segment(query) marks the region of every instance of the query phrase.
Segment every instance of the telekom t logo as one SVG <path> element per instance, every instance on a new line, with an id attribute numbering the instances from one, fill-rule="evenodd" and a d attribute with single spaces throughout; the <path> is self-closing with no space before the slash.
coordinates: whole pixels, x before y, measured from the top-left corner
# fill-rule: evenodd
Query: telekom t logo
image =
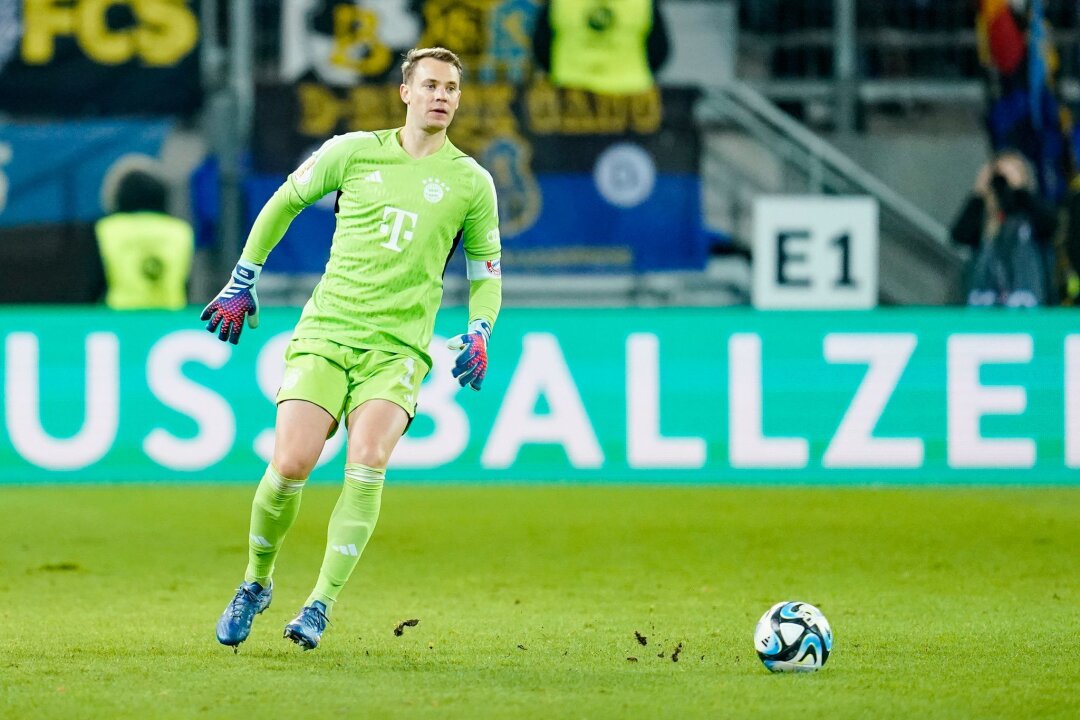
<path id="1" fill-rule="evenodd" d="M 379 232 L 389 237 L 389 240 L 381 244 L 382 247 L 398 252 L 402 252 L 403 248 L 399 245 L 399 241 L 411 241 L 418 218 L 417 214 L 387 205 L 383 212 L 383 222 L 379 227 Z M 406 220 L 408 220 L 408 226 L 406 229 Z"/>

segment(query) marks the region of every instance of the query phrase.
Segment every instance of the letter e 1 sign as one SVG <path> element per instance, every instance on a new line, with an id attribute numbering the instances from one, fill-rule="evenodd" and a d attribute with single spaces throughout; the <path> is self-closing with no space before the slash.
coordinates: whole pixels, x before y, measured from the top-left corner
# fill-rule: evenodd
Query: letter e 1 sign
<path id="1" fill-rule="evenodd" d="M 875 307 L 878 299 L 878 257 L 879 235 L 877 202 L 874 198 L 857 196 L 843 197 L 806 195 L 802 196 L 763 196 L 756 199 L 754 205 L 754 226 L 752 300 L 755 307 L 766 309 L 854 309 Z"/>

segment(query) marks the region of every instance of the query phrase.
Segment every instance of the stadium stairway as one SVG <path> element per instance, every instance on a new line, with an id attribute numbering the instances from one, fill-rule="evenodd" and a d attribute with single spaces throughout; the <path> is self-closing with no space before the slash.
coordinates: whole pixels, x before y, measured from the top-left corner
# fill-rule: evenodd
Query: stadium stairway
<path id="1" fill-rule="evenodd" d="M 706 136 L 702 170 L 710 225 L 729 228 L 732 236 L 748 250 L 752 232 L 752 206 L 754 197 L 763 194 L 867 195 L 877 199 L 880 213 L 879 292 L 881 304 L 904 305 L 939 305 L 959 302 L 966 256 L 951 245 L 946 227 L 853 161 L 850 157 L 780 109 L 775 104 L 745 83 L 734 81 L 708 89 L 697 107 L 697 118 Z"/>

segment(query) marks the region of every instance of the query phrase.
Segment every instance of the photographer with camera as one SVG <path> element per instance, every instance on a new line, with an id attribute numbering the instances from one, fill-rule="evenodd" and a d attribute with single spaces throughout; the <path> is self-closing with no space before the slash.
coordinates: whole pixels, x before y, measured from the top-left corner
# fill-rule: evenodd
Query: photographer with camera
<path id="1" fill-rule="evenodd" d="M 973 192 L 951 229 L 954 243 L 969 246 L 973 252 L 967 300 L 969 306 L 1033 307 L 1049 304 L 1052 297 L 1048 260 L 1057 223 L 1057 212 L 1054 206 L 1039 196 L 1030 163 L 1019 152 L 1008 150 L 999 153 L 979 171 Z"/>

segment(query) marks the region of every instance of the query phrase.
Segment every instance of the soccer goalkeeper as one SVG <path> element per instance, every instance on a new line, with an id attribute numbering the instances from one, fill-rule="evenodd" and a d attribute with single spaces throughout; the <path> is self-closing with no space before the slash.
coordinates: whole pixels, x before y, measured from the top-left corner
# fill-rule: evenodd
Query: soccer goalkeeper
<path id="1" fill-rule="evenodd" d="M 328 438 L 344 417 L 347 430 L 347 455 L 342 492 L 329 520 L 327 546 L 315 586 L 298 615 L 286 625 L 284 635 L 307 650 L 318 646 L 337 598 L 367 544 L 378 519 L 386 467 L 394 447 L 414 416 L 419 388 L 432 363 L 427 351 L 441 300 L 444 270 L 459 240 L 464 246 L 470 283 L 468 328 L 449 343 L 458 353 L 452 373 L 461 385 L 480 390 L 486 372 L 488 339 L 501 305 L 500 241 L 495 190 L 490 174 L 446 139 L 446 133 L 460 102 L 462 65 L 455 54 L 441 47 L 411 50 L 403 60 L 400 96 L 406 107 L 405 125 L 397 129 L 351 133 L 330 139 L 289 176 L 259 213 L 228 285 L 202 312 L 208 329 L 224 341 L 238 342 L 244 321 L 257 328 L 259 307 L 256 286 L 262 265 L 297 213 L 331 191 L 338 192 L 336 227 L 326 271 L 304 309 L 285 354 L 286 368 L 277 398 L 276 437 L 272 460 L 257 488 L 251 510 L 248 563 L 245 578 L 216 625 L 219 642 L 236 647 L 248 637 L 254 617 L 270 606 L 275 558 L 299 509 L 302 489 Z"/>

